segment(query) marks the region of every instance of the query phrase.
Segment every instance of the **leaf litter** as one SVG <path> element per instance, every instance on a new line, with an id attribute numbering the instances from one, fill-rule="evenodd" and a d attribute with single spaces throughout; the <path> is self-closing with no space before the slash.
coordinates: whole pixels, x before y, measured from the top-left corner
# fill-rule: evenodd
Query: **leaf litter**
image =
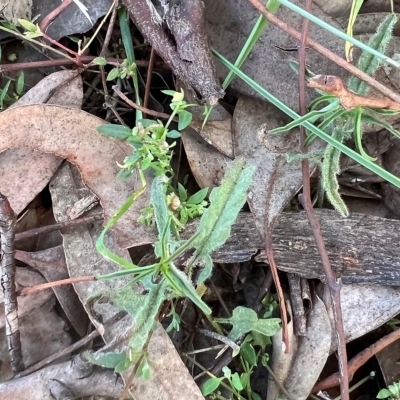
<path id="1" fill-rule="evenodd" d="M 5 132 L 12 132 L 9 137 L 0 137 L 0 169 L 11 171 L 0 178 L 0 187 L 8 196 L 17 213 L 22 212 L 49 182 L 56 220 L 60 222 L 83 213 L 89 215 L 104 214 L 106 223 L 130 194 L 141 185 L 137 175 L 122 183 L 113 179 L 119 169 L 114 161 L 121 163 L 129 153 L 129 147 L 123 142 L 99 135 L 95 129 L 105 121 L 77 109 L 82 103 L 82 84 L 75 72 L 65 71 L 49 76 L 22 98 L 15 108 L 1 113 L 0 122 Z M 263 236 L 265 226 L 279 225 L 279 216 L 301 187 L 300 160 L 295 157 L 299 151 L 296 131 L 284 136 L 271 136 L 266 132 L 289 122 L 273 105 L 243 95 L 253 94 L 236 79 L 233 86 L 239 93 L 233 116 L 222 111 L 223 118 L 212 120 L 203 127 L 200 118 L 182 133 L 182 140 L 192 173 L 200 188 L 219 186 L 229 159 L 243 155 L 248 163 L 258 168 L 249 194 L 248 201 L 259 235 Z M 307 337 L 291 336 L 292 350 L 289 355 L 281 353 L 280 333 L 274 336 L 271 365 L 279 381 L 293 397 L 300 400 L 307 397 L 320 373 L 330 352 L 336 351 L 330 303 L 325 291 L 320 287 L 321 300 L 315 292 L 308 320 Z M 17 257 L 41 271 L 48 281 L 68 276 L 78 277 L 84 274 L 110 273 L 117 270 L 116 265 L 101 258 L 93 245 L 101 231 L 101 223 L 88 227 L 78 227 L 63 231 L 63 247 L 30 253 L 18 252 Z M 379 327 L 398 313 L 398 288 L 378 285 L 374 284 L 344 286 L 342 293 L 345 332 L 349 342 Z M 163 329 L 158 327 L 149 344 L 149 357 L 158 377 L 148 383 L 139 380 L 133 390 L 146 398 L 156 398 L 162 391 L 172 393 L 178 385 L 187 386 L 186 398 L 202 398 Z M 291 75 L 286 52 L 273 44 L 267 53 L 263 36 L 245 66 L 245 70 L 273 92 L 283 91 L 279 85 L 285 84 L 285 102 L 296 108 L 297 97 L 295 75 Z M 248 3 L 229 5 L 230 17 L 217 22 L 218 9 L 226 3 L 206 1 L 206 20 L 213 44 L 230 51 L 236 56 L 239 43 L 253 24 L 252 9 L 244 20 L 235 13 Z M 149 195 L 147 190 L 113 229 L 113 233 L 107 238 L 108 246 L 126 260 L 131 260 L 126 248 L 154 243 L 156 238 L 154 227 L 146 228 L 137 222 L 141 211 L 148 203 Z M 114 285 L 107 283 L 75 284 L 75 289 L 93 324 L 98 327 L 117 311 L 113 305 L 91 301 L 92 296 Z M 73 5 L 50 26 L 48 33 L 57 39 L 69 33 L 81 33 L 91 27 L 67 16 L 76 11 Z M 207 66 L 212 89 L 209 93 L 203 83 L 198 85 L 195 71 L 183 68 L 179 73 L 185 85 L 197 89 L 212 101 L 221 94 L 212 71 Z M 183 60 L 195 61 L 188 47 L 194 40 L 175 27 L 171 33 L 175 36 L 176 51 L 180 59 L 168 63 L 177 73 Z M 128 318 L 115 330 L 106 328 L 103 338 L 108 346 L 124 347 L 132 321 Z M 54 304 L 54 296 L 47 290 L 36 295 L 33 302 L 20 298 L 20 318 L 24 318 L 44 304 Z M 95 6 L 89 1 L 87 5 L 90 18 L 94 21 L 109 10 L 111 2 L 104 1 Z M 178 4 L 159 12 L 170 29 L 182 10 Z M 71 295 L 62 296 L 58 289 L 54 289 L 60 303 L 71 320 L 77 319 L 72 308 Z M 34 396 L 45 396 L 39 381 L 52 369 L 46 368 L 41 374 L 31 375 Z M 336 73 L 334 64 L 327 65 L 313 54 L 308 59 L 324 73 Z M 61 249 L 65 252 L 68 273 L 64 270 L 58 277 L 47 266 L 57 260 L 65 269 Z M 233 312 L 231 339 L 239 340 L 244 331 L 237 335 L 242 320 Z M 276 399 L 279 390 L 270 376 L 268 387 L 268 399 Z M 367 282 L 370 264 L 366 260 L 360 277 L 351 277 L 353 283 L 362 278 Z M 241 21 L 234 33 L 225 26 L 230 19 Z M 345 269 L 350 268 L 351 256 L 340 254 Z M 64 105 L 76 109 L 51 106 L 61 102 L 53 98 L 57 91 Z M 314 278 L 312 268 L 302 270 L 303 277 Z M 301 21 L 286 13 L 289 23 L 296 25 Z M 337 24 L 316 8 L 316 13 L 332 24 Z M 333 240 L 333 245 L 343 252 L 346 245 Z M 336 39 L 327 42 L 338 52 L 339 46 Z M 183 379 L 179 382 L 170 376 L 179 371 Z M 11 386 L 0 386 L 6 399 Z M 106 380 L 110 377 L 105 370 L 97 370 Z M 322 150 L 324 145 L 316 141 L 314 150 Z M 34 7 L 51 7 L 38 0 Z M 91 203 L 91 207 L 79 209 L 86 200 Z M 84 325 L 75 324 L 75 329 L 83 333 Z M 29 283 L 43 281 L 37 274 Z M 28 362 L 35 362 L 41 357 L 32 355 Z M 22 386 L 13 393 L 22 393 L 28 386 Z M 66 346 L 71 337 L 65 335 L 65 342 L 59 346 Z M 288 163 L 287 154 L 294 156 L 294 161 Z M 287 219 L 284 212 L 283 219 L 296 225 L 295 220 Z M 62 158 L 70 161 L 74 166 L 62 163 Z M 224 75 L 223 70 L 218 65 L 218 76 Z M 278 267 L 288 270 L 284 263 L 280 264 L 278 258 Z M 391 273 L 384 270 L 381 281 Z M 149 41 L 157 48 L 153 35 Z M 206 51 L 204 36 L 199 36 Z M 21 105 L 45 102 L 46 105 Z M 296 266 L 296 260 L 292 259 L 289 264 Z M 73 389 L 74 379 L 67 385 Z M 272 61 L 279 66 L 268 67 Z M 322 219 L 329 214 L 319 213 Z M 125 383 L 130 378 L 124 373 Z M 25 140 L 29 131 L 30 141 Z M 125 283 L 121 280 L 115 287 Z"/>

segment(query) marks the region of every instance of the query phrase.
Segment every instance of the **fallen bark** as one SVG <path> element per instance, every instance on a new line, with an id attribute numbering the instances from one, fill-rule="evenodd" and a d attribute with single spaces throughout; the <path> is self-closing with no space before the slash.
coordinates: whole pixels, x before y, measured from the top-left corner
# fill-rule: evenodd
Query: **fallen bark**
<path id="1" fill-rule="evenodd" d="M 347 218 L 340 217 L 335 211 L 327 210 L 315 210 L 321 226 L 321 230 L 332 267 L 337 277 L 342 279 L 342 284 L 372 284 L 394 286 L 400 286 L 400 249 L 398 238 L 398 233 L 400 229 L 400 221 L 376 217 L 363 214 L 354 213 Z M 296 274 L 304 278 L 326 280 L 314 240 L 312 231 L 308 224 L 307 218 L 304 212 L 296 213 L 288 213 L 284 212 L 279 218 L 273 232 L 273 249 L 278 267 L 283 271 Z M 217 262 L 225 263 L 246 261 L 259 251 L 264 248 L 264 244 L 255 227 L 253 219 L 250 213 L 241 213 L 232 228 L 231 235 L 227 242 L 213 254 L 213 259 Z M 255 259 L 266 262 L 266 256 L 261 252 Z"/>

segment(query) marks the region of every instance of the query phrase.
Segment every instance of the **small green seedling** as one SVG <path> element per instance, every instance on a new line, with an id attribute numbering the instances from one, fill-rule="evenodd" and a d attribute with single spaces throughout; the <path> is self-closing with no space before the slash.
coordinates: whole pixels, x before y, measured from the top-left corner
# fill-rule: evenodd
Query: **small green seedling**
<path id="1" fill-rule="evenodd" d="M 400 400 L 400 381 L 399 381 L 392 384 L 394 385 L 389 385 L 387 389 L 384 389 L 380 390 L 376 398 L 379 399 L 398 400 Z"/>

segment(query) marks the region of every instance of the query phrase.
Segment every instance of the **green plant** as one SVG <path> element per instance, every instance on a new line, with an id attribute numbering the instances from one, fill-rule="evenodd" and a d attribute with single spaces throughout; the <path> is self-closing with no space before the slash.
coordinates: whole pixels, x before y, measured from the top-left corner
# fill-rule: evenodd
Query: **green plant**
<path id="1" fill-rule="evenodd" d="M 393 385 L 389 385 L 387 389 L 386 388 L 379 391 L 379 392 L 376 398 L 379 399 L 399 400 L 400 400 L 400 381 L 393 383 Z"/>

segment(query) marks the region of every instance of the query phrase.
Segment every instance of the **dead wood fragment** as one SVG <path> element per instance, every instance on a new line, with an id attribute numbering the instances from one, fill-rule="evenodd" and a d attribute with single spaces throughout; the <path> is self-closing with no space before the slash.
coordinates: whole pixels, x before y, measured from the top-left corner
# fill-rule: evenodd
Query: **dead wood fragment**
<path id="1" fill-rule="evenodd" d="M 15 276 L 16 268 L 14 256 L 15 252 L 14 247 L 14 243 L 16 219 L 16 215 L 11 207 L 7 197 L 0 193 L 0 228 L 1 250 L 1 284 L 4 295 L 4 300 L 6 331 L 12 370 L 16 373 L 24 369 L 21 346 L 20 335 L 18 324 L 18 306 L 16 293 Z"/>
<path id="2" fill-rule="evenodd" d="M 186 85 L 197 91 L 207 103 L 214 105 L 225 94 L 215 74 L 215 70 L 204 26 L 203 6 L 201 0 L 194 0 L 176 1 L 164 0 L 163 5 L 165 13 L 164 17 L 170 31 L 174 38 L 174 43 L 162 25 L 163 21 L 151 1 L 147 0 L 122 0 L 136 25 L 155 50 L 172 69 L 179 79 Z"/>
<path id="3" fill-rule="evenodd" d="M 290 298 L 293 317 L 295 335 L 299 336 L 307 336 L 307 331 L 306 320 L 303 301 L 302 297 L 300 277 L 294 274 L 288 274 L 288 278 L 290 290 Z"/>

